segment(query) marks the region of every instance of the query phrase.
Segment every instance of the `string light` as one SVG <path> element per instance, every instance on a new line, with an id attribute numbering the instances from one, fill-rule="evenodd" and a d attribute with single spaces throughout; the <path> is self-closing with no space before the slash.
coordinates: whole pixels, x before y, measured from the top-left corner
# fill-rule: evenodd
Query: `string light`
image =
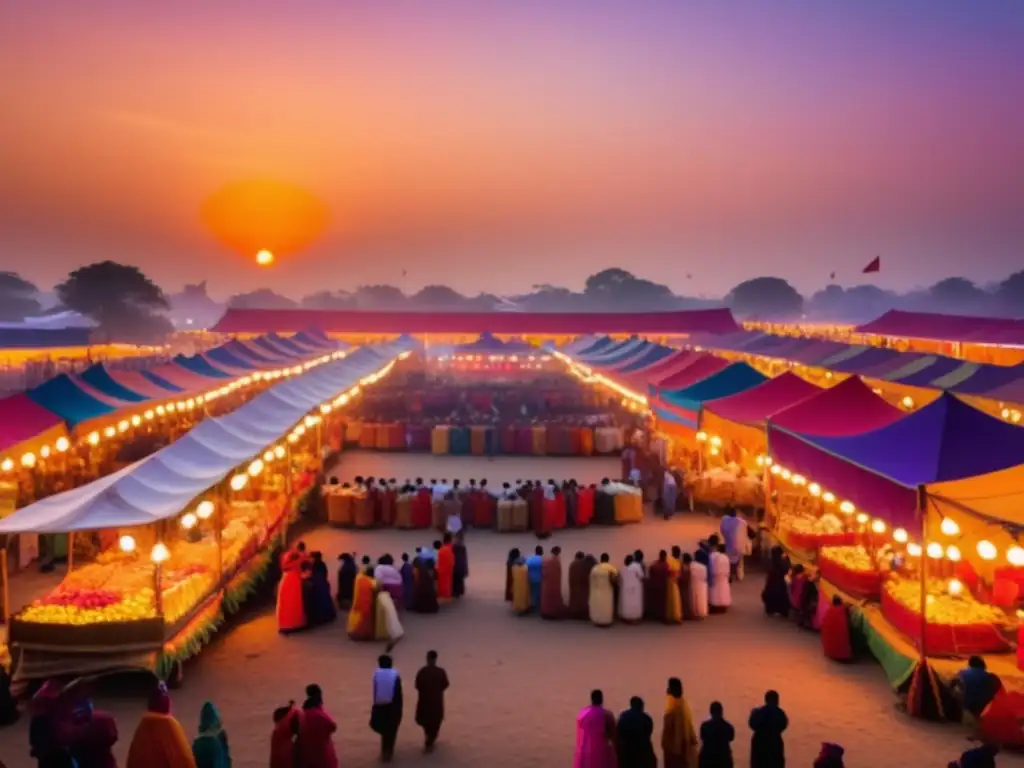
<path id="1" fill-rule="evenodd" d="M 46 459 L 50 456 L 51 450 L 49 446 L 42 446 L 40 450 L 40 458 Z"/>
<path id="2" fill-rule="evenodd" d="M 263 455 L 263 461 L 268 464 L 274 460 L 274 454 L 273 450 L 268 449 Z"/>
<path id="3" fill-rule="evenodd" d="M 66 452 L 70 447 L 70 441 L 65 437 L 60 437 L 56 442 L 55 446 L 57 451 L 61 453 Z"/>
<path id="4" fill-rule="evenodd" d="M 994 560 L 997 556 L 997 550 L 994 544 L 987 540 L 980 540 L 977 545 L 977 552 L 980 557 L 985 560 Z"/>
<path id="5" fill-rule="evenodd" d="M 826 503 L 831 504 L 835 502 L 836 498 L 834 494 L 830 492 L 826 491 L 822 494 L 822 498 Z"/>
<path id="6" fill-rule="evenodd" d="M 186 530 L 194 528 L 198 521 L 197 515 L 192 513 L 187 513 L 181 517 L 180 525 Z"/>
<path id="7" fill-rule="evenodd" d="M 840 503 L 839 508 L 841 512 L 847 515 L 853 514 L 856 510 L 856 509 L 853 503 L 847 500 L 845 500 Z"/>
<path id="8" fill-rule="evenodd" d="M 135 415 L 131 417 L 131 425 L 137 427 L 141 425 L 142 419 L 139 415 Z"/>
<path id="9" fill-rule="evenodd" d="M 196 506 L 196 514 L 198 518 L 204 520 L 210 518 L 213 514 L 215 510 L 215 506 L 213 502 L 209 500 L 203 500 Z"/>
<path id="10" fill-rule="evenodd" d="M 1024 566 L 1024 548 L 1018 546 L 1014 546 L 1007 550 L 1006 558 L 1009 563 L 1014 566 Z"/>
<path id="11" fill-rule="evenodd" d="M 136 550 L 136 540 L 130 535 L 121 535 L 119 539 L 119 547 L 122 552 L 130 553 Z"/>
<path id="12" fill-rule="evenodd" d="M 87 441 L 91 446 L 95 446 L 99 444 L 100 440 L 100 434 L 96 431 L 92 431 L 88 436 Z"/>
<path id="13" fill-rule="evenodd" d="M 874 533 L 879 534 L 884 534 L 887 528 L 885 522 L 879 519 L 874 519 L 871 524 L 871 529 Z"/>
<path id="14" fill-rule="evenodd" d="M 870 517 L 865 513 L 862 512 L 857 514 L 855 519 L 858 523 L 862 525 L 867 523 Z"/>
<path id="15" fill-rule="evenodd" d="M 957 536 L 960 532 L 960 527 L 952 518 L 944 517 L 941 522 L 940 529 L 943 534 L 947 536 Z"/>
<path id="16" fill-rule="evenodd" d="M 36 463 L 36 456 L 30 452 L 25 454 L 21 458 L 21 465 L 25 468 L 30 469 L 34 467 Z"/>
<path id="17" fill-rule="evenodd" d="M 14 467 L 14 463 L 12 459 L 6 457 L 0 464 L 0 470 L 7 472 L 12 471 Z"/>
<path id="18" fill-rule="evenodd" d="M 959 580 L 954 578 L 949 581 L 947 589 L 948 589 L 948 593 L 952 596 L 956 596 L 960 595 L 963 591 L 963 584 Z"/>
<path id="19" fill-rule="evenodd" d="M 169 550 L 165 544 L 159 541 L 153 548 L 151 554 L 151 559 L 156 563 L 162 563 L 169 559 L 170 555 Z"/>
<path id="20" fill-rule="evenodd" d="M 944 550 L 941 544 L 934 542 L 928 544 L 926 549 L 928 557 L 934 559 L 941 559 L 944 554 Z"/>
<path id="21" fill-rule="evenodd" d="M 954 545 L 949 545 L 946 550 L 946 556 L 950 561 L 955 562 L 959 562 L 962 556 L 959 548 Z"/>
<path id="22" fill-rule="evenodd" d="M 908 534 L 906 530 L 902 528 L 898 528 L 893 531 L 892 535 L 894 540 L 899 543 L 904 544 L 908 541 Z"/>
<path id="23" fill-rule="evenodd" d="M 908 555 L 914 557 L 920 557 L 922 553 L 922 549 L 920 545 L 914 542 L 911 542 L 907 544 L 906 550 Z"/>
<path id="24" fill-rule="evenodd" d="M 126 432 L 129 427 L 129 422 L 126 420 L 121 420 L 117 425 L 117 430 L 122 433 Z"/>
<path id="25" fill-rule="evenodd" d="M 240 491 L 245 488 L 248 483 L 248 475 L 244 474 L 236 474 L 229 480 L 230 488 L 235 491 Z"/>
<path id="26" fill-rule="evenodd" d="M 812 496 L 817 497 L 821 496 L 822 493 L 820 485 L 816 483 L 810 483 L 808 487 L 808 491 Z"/>
<path id="27" fill-rule="evenodd" d="M 108 438 L 112 438 L 117 434 L 116 428 L 112 426 L 108 426 L 104 431 L 104 436 Z"/>
<path id="28" fill-rule="evenodd" d="M 279 445 L 274 448 L 274 456 L 278 459 L 283 459 L 286 455 L 287 451 L 285 447 Z"/>
<path id="29" fill-rule="evenodd" d="M 264 462 L 260 459 L 255 459 L 249 466 L 247 471 L 250 476 L 255 477 L 259 475 L 263 471 L 264 467 Z"/>

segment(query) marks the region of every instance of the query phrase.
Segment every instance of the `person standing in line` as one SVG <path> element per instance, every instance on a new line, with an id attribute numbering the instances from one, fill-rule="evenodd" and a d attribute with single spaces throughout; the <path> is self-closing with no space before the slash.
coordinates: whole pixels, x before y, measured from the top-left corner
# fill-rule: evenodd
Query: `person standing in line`
<path id="1" fill-rule="evenodd" d="M 698 768 L 733 768 L 734 764 L 731 749 L 731 745 L 735 738 L 735 729 L 729 722 L 724 719 L 724 709 L 720 702 L 715 701 L 710 706 L 710 718 L 703 723 L 700 728 L 700 736 L 701 744 L 698 762 Z"/>
<path id="2" fill-rule="evenodd" d="M 656 768 L 657 760 L 652 741 L 654 725 L 653 720 L 644 710 L 644 701 L 639 697 L 631 697 L 630 708 L 621 713 L 618 720 L 616 746 L 618 761 L 617 768 Z"/>
<path id="3" fill-rule="evenodd" d="M 850 632 L 848 609 L 840 597 L 836 594 L 826 612 L 820 628 L 820 635 L 823 651 L 826 657 L 839 662 L 849 662 L 853 657 L 853 653 Z"/>
<path id="4" fill-rule="evenodd" d="M 446 533 L 443 538 L 443 544 L 437 551 L 436 559 L 437 563 L 437 591 L 438 599 L 442 601 L 450 600 L 453 595 L 453 584 L 455 560 L 452 545 L 453 538 L 451 533 Z"/>
<path id="5" fill-rule="evenodd" d="M 404 609 L 411 610 L 414 602 L 414 570 L 408 553 L 403 553 L 401 557 L 402 564 L 400 570 L 403 588 L 402 593 Z"/>
<path id="6" fill-rule="evenodd" d="M 618 604 L 618 615 L 622 621 L 633 624 L 641 622 L 643 615 L 643 590 L 644 578 L 642 565 L 634 561 L 634 555 L 627 555 L 624 560 L 624 567 L 620 576 L 620 586 Z"/>
<path id="7" fill-rule="evenodd" d="M 469 575 L 468 560 L 468 553 L 464 539 L 464 532 L 460 531 L 455 536 L 452 545 L 452 550 L 454 557 L 453 582 L 453 597 L 460 598 L 465 594 L 465 582 Z"/>
<path id="8" fill-rule="evenodd" d="M 534 554 L 526 559 L 526 564 L 530 587 L 530 607 L 533 612 L 539 611 L 540 606 L 543 562 L 544 550 L 542 546 L 536 545 Z"/>
<path id="9" fill-rule="evenodd" d="M 540 607 L 540 614 L 542 618 L 552 620 L 564 619 L 566 608 L 562 594 L 562 567 L 560 558 L 561 548 L 556 546 L 550 550 L 550 554 L 543 559 L 542 570 L 542 589 Z"/>
<path id="10" fill-rule="evenodd" d="M 513 569 L 517 563 L 521 558 L 521 551 L 517 548 L 513 548 L 509 551 L 506 564 L 505 601 L 510 603 L 513 599 Z"/>
<path id="11" fill-rule="evenodd" d="M 373 696 L 370 724 L 371 729 L 381 737 L 381 761 L 392 762 L 395 744 L 403 713 L 403 700 L 401 679 L 397 670 L 393 668 L 393 661 L 389 655 L 381 655 L 378 660 L 379 667 L 374 673 L 372 682 Z"/>
<path id="12" fill-rule="evenodd" d="M 426 665 L 418 671 L 415 680 L 415 685 L 418 695 L 415 719 L 424 732 L 424 753 L 433 752 L 444 717 L 444 695 L 449 686 L 449 681 L 445 670 L 437 665 L 438 653 L 431 649 L 426 656 Z"/>
<path id="13" fill-rule="evenodd" d="M 615 768 L 616 758 L 614 743 L 616 724 L 614 715 L 603 706 L 603 694 L 601 690 L 593 690 L 590 696 L 590 705 L 582 710 L 577 717 L 576 734 L 576 745 L 573 768 Z"/>
<path id="14" fill-rule="evenodd" d="M 608 553 L 602 553 L 599 564 L 590 569 L 589 576 L 588 612 L 592 624 L 603 627 L 611 626 L 614 622 L 616 609 L 615 596 L 615 586 L 619 577 L 617 571 L 610 563 L 610 559 Z"/>
<path id="15" fill-rule="evenodd" d="M 645 605 L 645 618 L 649 620 L 664 623 L 668 623 L 668 616 L 667 612 L 669 595 L 668 590 L 669 568 L 667 560 L 669 554 L 664 550 L 660 550 L 658 559 L 650 565 L 645 583 L 644 601 Z"/>
<path id="16" fill-rule="evenodd" d="M 568 614 L 571 619 L 586 620 L 589 615 L 588 605 L 589 595 L 589 578 L 590 568 L 582 551 L 578 551 L 568 570 L 569 599 Z"/>
<path id="17" fill-rule="evenodd" d="M 664 718 L 662 739 L 663 763 L 665 768 L 689 768 L 697 765 L 698 743 L 690 708 L 684 698 L 682 682 L 677 678 L 670 678 L 668 682 L 666 710 Z"/>
<path id="18" fill-rule="evenodd" d="M 751 768 L 785 768 L 785 753 L 783 735 L 788 726 L 788 718 L 779 705 L 780 699 L 778 692 L 771 690 L 765 693 L 764 705 L 753 710 L 748 721 L 748 725 L 752 732 L 751 743 Z"/>
<path id="19" fill-rule="evenodd" d="M 716 548 L 712 549 L 709 555 L 709 565 L 710 585 L 709 594 L 710 612 L 714 614 L 725 613 L 731 605 L 730 564 L 725 545 L 719 544 Z"/>

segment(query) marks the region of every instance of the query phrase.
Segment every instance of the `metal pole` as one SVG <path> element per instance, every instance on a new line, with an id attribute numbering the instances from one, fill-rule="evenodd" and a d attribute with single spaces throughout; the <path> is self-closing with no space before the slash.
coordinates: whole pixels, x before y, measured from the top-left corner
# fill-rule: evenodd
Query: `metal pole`
<path id="1" fill-rule="evenodd" d="M 917 491 L 916 512 L 920 518 L 921 528 L 921 541 L 922 551 L 920 557 L 921 562 L 920 575 L 920 612 L 921 616 L 919 649 L 921 663 L 926 663 L 927 655 L 926 632 L 928 623 L 927 612 L 927 586 L 928 564 L 927 545 L 928 531 L 927 512 L 925 504 L 925 493 L 924 486 L 918 486 Z"/>

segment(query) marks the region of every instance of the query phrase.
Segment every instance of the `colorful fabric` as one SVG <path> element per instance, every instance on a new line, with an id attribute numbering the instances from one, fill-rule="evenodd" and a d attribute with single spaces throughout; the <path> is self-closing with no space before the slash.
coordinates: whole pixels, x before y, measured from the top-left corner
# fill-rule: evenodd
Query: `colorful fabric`
<path id="1" fill-rule="evenodd" d="M 437 555 L 437 597 L 442 600 L 453 598 L 453 583 L 455 560 L 453 549 L 450 543 L 441 547 Z"/>
<path id="2" fill-rule="evenodd" d="M 684 698 L 676 698 L 670 695 L 667 699 L 663 724 L 662 747 L 665 766 L 684 766 L 688 768 L 697 768 L 698 742 L 690 708 Z"/>
<path id="3" fill-rule="evenodd" d="M 282 575 L 278 589 L 276 613 L 278 630 L 285 633 L 300 630 L 306 626 L 307 620 L 303 600 L 303 587 L 300 569 L 302 561 L 302 555 L 296 551 L 290 551 L 282 555 L 281 564 Z"/>
<path id="4" fill-rule="evenodd" d="M 196 763 L 190 746 L 182 726 L 173 716 L 149 712 L 145 712 L 134 733 L 125 764 L 126 768 L 196 768 Z"/>
<path id="5" fill-rule="evenodd" d="M 562 568 L 560 558 L 554 555 L 549 555 L 544 558 L 542 569 L 542 579 L 540 605 L 540 615 L 546 619 L 560 619 L 565 616 L 566 608 L 562 594 Z"/>
<path id="6" fill-rule="evenodd" d="M 614 732 L 614 720 L 610 713 L 602 707 L 590 706 L 581 711 L 577 718 L 576 745 L 573 768 L 616 768 L 616 757 L 612 743 L 611 737 Z"/>
<path id="7" fill-rule="evenodd" d="M 375 635 L 376 615 L 376 609 L 374 593 L 375 583 L 372 578 L 360 572 L 356 578 L 353 594 L 353 600 L 347 622 L 347 632 L 352 639 L 359 640 L 373 640 Z"/>

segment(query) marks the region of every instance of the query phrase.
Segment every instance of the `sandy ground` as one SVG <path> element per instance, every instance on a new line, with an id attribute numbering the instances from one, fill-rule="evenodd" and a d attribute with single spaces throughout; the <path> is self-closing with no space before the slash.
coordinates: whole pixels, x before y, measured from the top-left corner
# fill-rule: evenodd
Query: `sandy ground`
<path id="1" fill-rule="evenodd" d="M 936 726 L 909 719 L 894 709 L 895 698 L 873 660 L 846 667 L 825 660 L 817 636 L 784 621 L 763 618 L 759 598 L 762 576 L 756 571 L 734 590 L 734 608 L 729 614 L 675 627 L 645 625 L 601 630 L 587 623 L 555 622 L 511 615 L 503 598 L 505 555 L 511 546 L 535 546 L 534 537 L 481 531 L 469 535 L 470 574 L 467 597 L 432 616 L 405 615 L 406 637 L 393 654 L 409 688 L 427 649 L 436 648 L 452 682 L 439 749 L 433 757 L 420 755 L 421 734 L 413 721 L 414 694 L 409 693 L 395 763 L 432 764 L 454 768 L 490 766 L 571 766 L 575 715 L 595 686 L 604 689 L 607 704 L 617 712 L 627 706 L 630 695 L 642 695 L 659 725 L 666 678 L 681 676 L 695 717 L 702 720 L 711 700 L 720 700 L 738 732 L 737 765 L 747 764 L 749 735 L 745 719 L 769 687 L 778 689 L 791 721 L 786 747 L 792 767 L 810 766 L 824 739 L 847 747 L 847 765 L 901 768 L 943 766 L 967 746 L 961 731 L 952 726 Z M 266 766 L 272 709 L 292 699 L 301 700 L 306 683 L 319 682 L 339 727 L 336 742 L 343 766 L 375 765 L 378 744 L 368 725 L 371 674 L 383 645 L 351 642 L 342 622 L 302 635 L 283 638 L 275 631 L 272 602 L 265 599 L 223 629 L 213 644 L 187 666 L 184 687 L 173 693 L 174 711 L 190 734 L 194 733 L 200 707 L 207 698 L 218 704 L 227 725 L 236 766 Z M 716 521 L 701 515 L 611 529 L 594 528 L 558 533 L 544 545 L 559 544 L 570 558 L 575 549 L 610 553 L 615 561 L 639 546 L 650 554 L 677 543 L 690 549 L 713 529 Z M 307 544 L 332 559 L 340 551 L 400 553 L 429 542 L 433 534 L 387 530 L 359 532 L 323 528 L 306 535 Z M 96 693 L 97 706 L 113 711 L 122 730 L 117 754 L 122 761 L 145 699 L 146 681 L 139 676 L 108 679 Z M 412 468 L 444 458 L 356 455 L 346 458 L 339 474 L 373 473 L 402 476 L 431 471 Z M 27 720 L 0 732 L 0 758 L 11 768 L 27 767 Z M 548 460 L 540 477 L 583 476 L 579 460 Z M 490 480 L 522 471 L 515 459 L 495 461 Z M 450 475 L 468 478 L 476 471 L 474 462 L 449 458 Z"/>

